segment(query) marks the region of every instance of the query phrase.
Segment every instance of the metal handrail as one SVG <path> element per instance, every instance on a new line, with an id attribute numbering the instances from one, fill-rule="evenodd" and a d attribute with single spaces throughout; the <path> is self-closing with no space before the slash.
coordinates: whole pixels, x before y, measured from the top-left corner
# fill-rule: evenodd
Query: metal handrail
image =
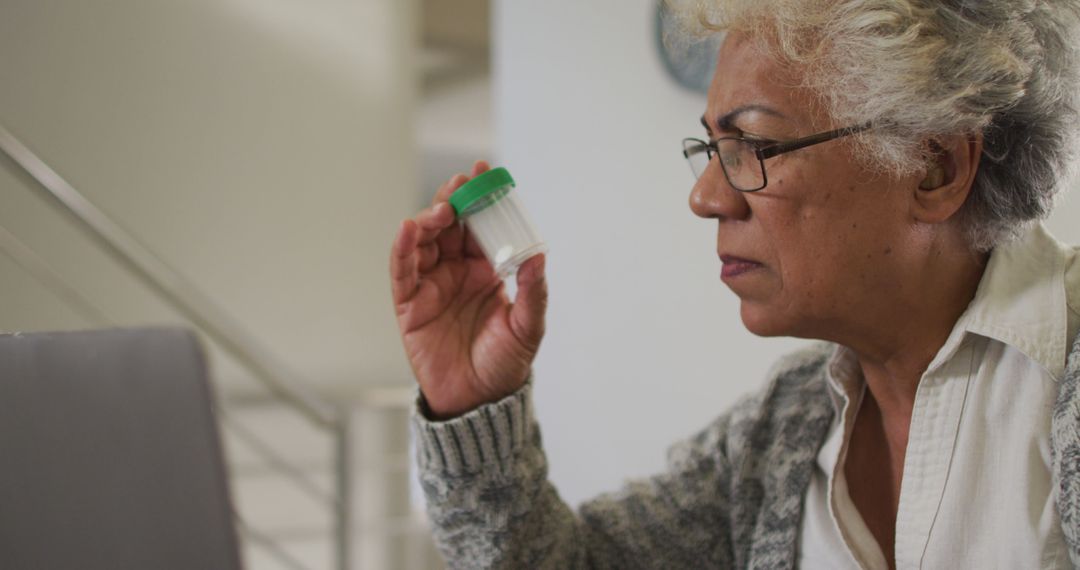
<path id="1" fill-rule="evenodd" d="M 96 326 L 116 326 L 115 322 L 93 303 L 72 286 L 53 268 L 35 252 L 4 227 L 0 225 L 0 252 L 6 255 L 17 265 L 26 271 L 43 286 L 49 289 L 88 321 Z M 339 496 L 334 496 L 322 490 L 308 478 L 296 464 L 282 457 L 253 433 L 244 428 L 225 411 L 215 406 L 214 413 L 224 428 L 234 433 L 249 446 L 254 453 L 291 480 L 319 503 L 331 509 L 339 526 L 335 539 L 347 536 L 341 523 L 343 519 L 345 495 L 339 491 Z M 256 530 L 246 522 L 239 512 L 234 510 L 233 515 L 240 533 L 284 566 L 297 570 L 308 570 L 270 537 Z M 336 552 L 341 562 L 339 566 L 344 570 L 346 545 L 339 545 Z M 336 436 L 335 445 L 342 439 Z"/>
<path id="2" fill-rule="evenodd" d="M 294 466 L 259 441 L 252 449 L 331 510 L 334 516 L 337 565 L 341 570 L 348 568 L 350 557 L 349 501 L 351 497 L 348 416 L 294 380 L 299 376 L 278 372 L 286 368 L 265 350 L 216 304 L 109 218 L 4 128 L 0 124 L 0 150 L 19 166 L 119 262 L 226 351 L 276 395 L 318 427 L 331 433 L 335 450 L 335 496 L 329 496 L 321 491 Z M 87 320 L 113 324 L 105 314 L 64 280 L 62 276 L 11 233 L 0 226 L 0 248 L 16 263 L 70 304 Z M 303 567 L 271 539 L 249 527 L 237 513 L 236 520 L 242 532 L 283 564 L 296 568 Z M 235 432 L 245 431 L 237 428 L 238 424 L 219 414 L 224 424 Z M 249 444 L 258 438 L 247 432 Z"/>
<path id="3" fill-rule="evenodd" d="M 284 458 L 238 421 L 226 414 L 219 414 L 219 417 L 227 428 L 273 468 L 289 479 L 311 499 L 327 508 L 332 510 L 337 509 L 341 499 L 321 488 L 290 461 Z"/>
<path id="4" fill-rule="evenodd" d="M 279 373 L 286 368 L 244 331 L 224 310 L 151 252 L 131 235 L 94 205 L 4 128 L 0 124 L 0 149 L 25 171 L 111 254 L 129 270 L 142 277 L 143 282 L 154 290 L 252 372 L 274 393 L 293 405 L 318 426 L 334 431 L 338 423 L 338 411 L 293 379 L 298 375 Z"/>
<path id="5" fill-rule="evenodd" d="M 76 289 L 70 285 L 62 276 L 30 248 L 4 227 L 0 225 L 0 253 L 4 253 L 14 262 L 29 273 L 31 277 L 56 294 L 91 323 L 95 325 L 115 326 L 115 322 Z M 296 466 L 273 451 L 256 436 L 242 427 L 224 411 L 215 407 L 214 412 L 225 428 L 230 429 L 248 444 L 256 454 L 289 477 L 319 502 L 336 509 L 338 500 L 318 489 Z M 254 530 L 235 509 L 233 516 L 241 533 L 284 565 L 305 570 L 302 566 L 289 556 L 270 538 Z"/>
<path id="6" fill-rule="evenodd" d="M 116 326 L 114 322 L 76 289 L 68 284 L 59 273 L 13 234 L 0 225 L 0 250 L 4 253 L 17 265 L 22 268 L 43 286 L 49 289 L 62 300 L 89 322 L 107 326 Z"/>
<path id="7" fill-rule="evenodd" d="M 241 532 L 251 541 L 262 548 L 273 558 L 280 564 L 294 570 L 310 570 L 297 560 L 281 547 L 276 541 L 271 538 L 247 525 L 243 521 L 239 514 L 234 512 L 234 519 L 238 521 L 238 525 Z"/>

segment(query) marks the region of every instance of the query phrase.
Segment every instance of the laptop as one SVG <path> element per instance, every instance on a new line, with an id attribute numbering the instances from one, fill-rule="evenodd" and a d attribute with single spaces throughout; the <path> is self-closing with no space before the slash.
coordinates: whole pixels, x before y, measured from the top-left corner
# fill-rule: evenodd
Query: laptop
<path id="1" fill-rule="evenodd" d="M 99 331 L 0 335 L 0 568 L 11 570 L 239 570 L 241 565 L 220 440 L 213 411 L 204 358 L 195 336 L 181 329 L 120 329 Z"/>

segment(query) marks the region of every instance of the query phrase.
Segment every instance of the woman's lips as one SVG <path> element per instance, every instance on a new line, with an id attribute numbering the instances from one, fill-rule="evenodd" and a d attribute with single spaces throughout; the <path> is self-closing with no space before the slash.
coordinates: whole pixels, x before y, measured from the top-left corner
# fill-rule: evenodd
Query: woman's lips
<path id="1" fill-rule="evenodd" d="M 762 264 L 754 261 L 727 255 L 720 255 L 720 259 L 723 265 L 722 270 L 721 277 L 726 279 L 733 278 L 748 272 L 762 267 Z"/>

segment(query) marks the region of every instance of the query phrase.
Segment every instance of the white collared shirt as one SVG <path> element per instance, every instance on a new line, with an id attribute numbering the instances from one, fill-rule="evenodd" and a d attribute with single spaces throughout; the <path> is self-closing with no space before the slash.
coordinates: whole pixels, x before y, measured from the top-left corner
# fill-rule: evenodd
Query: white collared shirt
<path id="1" fill-rule="evenodd" d="M 1029 230 L 1023 238 L 993 251 L 975 296 L 919 382 L 913 408 L 896 523 L 895 552 L 897 569 L 1014 568 L 1070 568 L 1052 486 L 1049 438 L 1053 408 L 1071 344 L 1080 326 L 1080 255 L 1077 248 L 1061 245 L 1040 225 Z M 839 346 L 829 362 L 828 379 L 837 413 L 821 451 L 807 493 L 800 538 L 799 569 L 888 569 L 883 553 L 850 498 L 844 476 L 844 462 L 853 424 L 866 387 L 855 357 L 850 350 Z"/>

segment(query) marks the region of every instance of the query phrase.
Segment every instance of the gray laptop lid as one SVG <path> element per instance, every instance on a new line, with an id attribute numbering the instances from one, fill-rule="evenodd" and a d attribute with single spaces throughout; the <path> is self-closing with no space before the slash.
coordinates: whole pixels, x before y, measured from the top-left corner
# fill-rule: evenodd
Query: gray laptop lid
<path id="1" fill-rule="evenodd" d="M 0 568 L 11 570 L 240 569 L 239 557 L 216 423 L 213 416 L 203 356 L 192 334 L 170 328 L 14 335 L 0 335 Z"/>

